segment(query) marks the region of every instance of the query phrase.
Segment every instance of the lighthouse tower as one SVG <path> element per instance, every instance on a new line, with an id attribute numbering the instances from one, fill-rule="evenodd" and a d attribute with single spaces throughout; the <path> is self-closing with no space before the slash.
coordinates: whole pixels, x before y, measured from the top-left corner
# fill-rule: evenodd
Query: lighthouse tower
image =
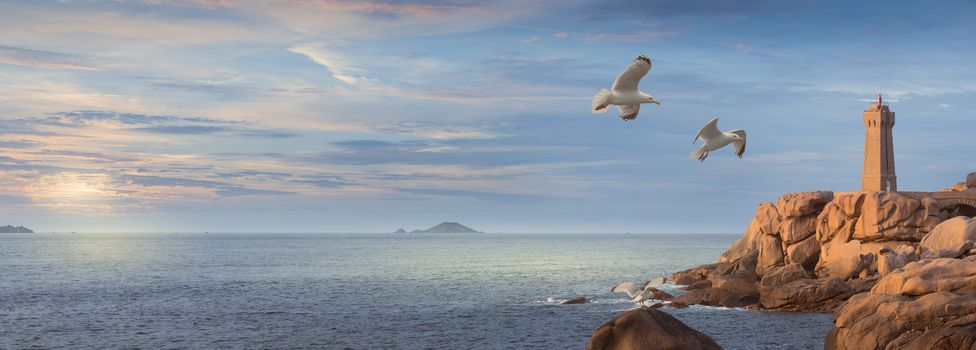
<path id="1" fill-rule="evenodd" d="M 863 119 L 866 130 L 864 157 L 864 164 L 862 176 L 862 191 L 897 191 L 892 136 L 892 128 L 895 123 L 895 113 L 890 110 L 888 105 L 884 103 L 879 93 L 877 103 L 870 106 L 868 110 L 863 112 Z"/>

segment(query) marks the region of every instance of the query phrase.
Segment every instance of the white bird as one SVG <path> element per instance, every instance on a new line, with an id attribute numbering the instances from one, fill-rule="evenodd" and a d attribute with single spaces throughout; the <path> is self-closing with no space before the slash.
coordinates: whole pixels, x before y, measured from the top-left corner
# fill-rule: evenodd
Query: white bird
<path id="1" fill-rule="evenodd" d="M 633 302 L 637 303 L 641 308 L 645 308 L 644 302 L 653 298 L 654 294 L 654 290 L 652 288 L 648 288 L 641 290 L 634 282 L 626 282 L 611 288 L 610 292 L 616 293 L 625 292 L 630 297 Z"/>
<path id="2" fill-rule="evenodd" d="M 717 126 L 718 116 L 710 121 L 701 129 L 693 142 L 697 142 L 700 137 L 704 142 L 700 148 L 693 151 L 689 154 L 689 158 L 704 161 L 707 157 L 709 152 L 722 148 L 732 143 L 735 148 L 735 154 L 741 159 L 744 153 L 746 146 L 746 133 L 744 129 L 738 129 L 726 132 L 720 131 Z"/>
<path id="3" fill-rule="evenodd" d="M 640 81 L 650 70 L 652 65 L 651 61 L 648 57 L 641 55 L 634 60 L 616 79 L 613 84 L 611 91 L 603 89 L 594 96 L 592 103 L 592 113 L 605 113 L 610 105 L 616 105 L 620 112 L 620 117 L 624 120 L 631 120 L 635 119 L 640 109 L 640 104 L 648 103 L 661 104 L 655 98 L 638 90 L 638 85 Z"/>

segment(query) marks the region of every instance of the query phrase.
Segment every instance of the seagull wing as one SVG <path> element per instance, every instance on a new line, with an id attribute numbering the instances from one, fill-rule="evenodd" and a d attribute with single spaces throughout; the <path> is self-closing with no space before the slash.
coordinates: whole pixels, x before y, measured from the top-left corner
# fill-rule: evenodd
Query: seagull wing
<path id="1" fill-rule="evenodd" d="M 738 135 L 741 137 L 741 141 L 734 141 L 735 150 L 735 154 L 741 159 L 746 149 L 746 133 L 744 129 L 737 129 L 730 131 L 730 133 Z"/>
<path id="2" fill-rule="evenodd" d="M 650 59 L 644 56 L 640 56 L 633 61 L 615 80 L 612 87 L 612 91 L 617 92 L 632 92 L 637 91 L 639 82 L 651 69 L 651 63 Z"/>
<path id="3" fill-rule="evenodd" d="M 637 299 L 640 299 L 637 301 L 642 302 L 648 300 L 653 299 L 654 295 L 654 289 L 650 288 L 643 290 L 640 294 Z"/>
<path id="4" fill-rule="evenodd" d="M 699 132 L 696 136 L 693 142 L 697 142 L 698 139 L 701 138 L 706 141 L 720 136 L 723 133 L 717 128 L 718 116 L 709 121 L 706 125 L 701 128 Z"/>
<path id="5" fill-rule="evenodd" d="M 639 112 L 640 108 L 640 104 L 635 104 L 631 105 L 617 105 L 620 112 L 620 117 L 625 120 L 632 120 L 636 118 Z"/>
<path id="6" fill-rule="evenodd" d="M 627 293 L 630 298 L 634 298 L 640 295 L 641 291 L 634 282 L 626 282 L 613 287 L 610 291 L 616 293 L 623 292 Z"/>

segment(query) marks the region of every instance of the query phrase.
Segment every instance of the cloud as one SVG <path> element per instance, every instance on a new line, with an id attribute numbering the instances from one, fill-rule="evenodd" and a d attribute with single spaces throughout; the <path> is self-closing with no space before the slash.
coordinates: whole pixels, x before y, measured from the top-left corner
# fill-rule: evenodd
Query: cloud
<path id="1" fill-rule="evenodd" d="M 337 179 L 323 178 L 317 179 L 295 180 L 291 182 L 303 184 L 308 184 L 323 188 L 334 188 L 350 186 L 354 185 L 354 183 Z"/>
<path id="2" fill-rule="evenodd" d="M 326 11 L 347 12 L 353 12 L 388 18 L 398 18 L 406 16 L 425 17 L 430 18 L 449 14 L 461 11 L 477 11 L 480 7 L 478 1 L 460 1 L 456 0 L 438 1 L 399 1 L 395 2 L 350 0 L 318 0 L 309 2 Z"/>
<path id="3" fill-rule="evenodd" d="M 235 3 L 231 0 L 143 0 L 144 3 L 154 5 L 167 5 L 203 7 L 209 9 L 230 8 Z"/>
<path id="4" fill-rule="evenodd" d="M 216 194 L 226 197 L 245 196 L 268 196 L 291 195 L 296 193 L 292 192 L 275 190 L 254 189 L 235 186 L 231 186 L 229 187 L 221 187 L 216 190 Z"/>
<path id="5" fill-rule="evenodd" d="M 348 84 L 355 84 L 367 79 L 362 75 L 366 71 L 355 64 L 347 60 L 342 56 L 334 53 L 321 44 L 304 44 L 290 47 L 288 50 L 295 53 L 303 55 L 307 57 L 316 63 L 328 69 L 334 78 Z"/>
<path id="6" fill-rule="evenodd" d="M 553 197 L 540 195 L 515 193 L 497 192 L 491 192 L 464 190 L 446 189 L 418 188 L 397 188 L 396 190 L 400 193 L 425 196 L 440 197 L 448 197 L 471 198 L 481 201 L 524 204 L 528 202 L 536 202 L 546 200 L 553 200 L 557 198 Z"/>
<path id="7" fill-rule="evenodd" d="M 153 80 L 151 85 L 164 91 L 193 93 L 194 94 L 202 93 L 224 98 L 232 98 L 246 96 L 255 93 L 254 89 L 243 86 L 214 82 L 179 81 L 165 80 Z"/>
<path id="8" fill-rule="evenodd" d="M 49 43 L 67 46 L 104 45 L 134 48 L 138 49 L 150 47 L 154 44 L 173 45 L 187 45 L 211 43 L 246 42 L 274 42 L 282 31 L 279 26 L 269 26 L 261 17 L 250 17 L 251 23 L 242 20 L 247 13 L 239 10 L 208 11 L 210 16 L 202 16 L 191 11 L 160 11 L 155 7 L 114 5 L 110 2 L 89 2 L 83 6 L 58 5 L 39 2 L 27 2 L 16 4 L 4 5 L 7 14 L 0 23 L 0 29 L 9 34 L 4 38 L 10 42 L 28 42 L 32 40 L 44 40 Z M 256 27 L 255 22 L 265 24 Z"/>
<path id="9" fill-rule="evenodd" d="M 103 69 L 90 57 L 49 51 L 36 50 L 9 46 L 4 46 L 0 45 L 0 63 L 36 68 L 55 69 L 93 70 L 99 70 Z"/>
<path id="10" fill-rule="evenodd" d="M 663 18 L 683 16 L 695 17 L 710 16 L 747 16 L 771 11 L 792 10 L 799 9 L 808 5 L 802 2 L 770 0 L 656 0 L 649 1 L 637 0 L 610 0 L 596 3 L 584 8 L 584 14 L 593 19 L 638 18 Z"/>
<path id="11" fill-rule="evenodd" d="M 252 195 L 280 195 L 295 194 L 292 192 L 275 190 L 257 189 L 222 182 L 184 178 L 165 177 L 146 175 L 125 174 L 112 177 L 115 182 L 127 185 L 138 185 L 142 187 L 180 187 L 197 188 L 213 190 L 215 194 L 226 197 Z"/>
<path id="12" fill-rule="evenodd" d="M 198 135 L 211 134 L 219 132 L 225 132 L 231 130 L 230 128 L 220 126 L 198 125 L 164 125 L 160 126 L 157 126 L 134 128 L 128 130 L 151 133 L 166 134 Z"/>
<path id="13" fill-rule="evenodd" d="M 295 1 L 250 5 L 240 10 L 256 14 L 270 16 L 291 30 L 309 36 L 323 37 L 322 33 L 328 33 L 327 37 L 337 39 L 410 36 L 468 32 L 485 29 L 518 17 L 526 16 L 536 9 L 546 5 L 507 0 L 487 2 L 469 1 L 375 1 L 322 0 L 318 1 Z"/>
<path id="14" fill-rule="evenodd" d="M 0 148 L 33 148 L 38 147 L 43 145 L 43 143 L 35 141 L 29 140 L 0 140 Z"/>
<path id="15" fill-rule="evenodd" d="M 672 29 L 657 29 L 653 30 L 643 30 L 631 32 L 617 33 L 606 32 L 602 33 L 582 33 L 577 35 L 585 41 L 593 42 L 608 41 L 616 41 L 632 43 L 637 42 L 641 42 L 662 37 L 677 35 L 683 32 L 682 30 Z"/>
<path id="16" fill-rule="evenodd" d="M 55 112 L 49 113 L 50 117 L 38 121 L 58 124 L 62 125 L 73 124 L 82 124 L 94 121 L 108 121 L 131 125 L 142 124 L 155 124 L 181 122 L 190 123 L 233 124 L 246 124 L 247 122 L 240 121 L 208 118 L 196 117 L 187 117 L 164 115 L 151 115 L 135 113 L 126 113 L 110 111 L 84 110 L 79 111 Z"/>
<path id="17" fill-rule="evenodd" d="M 372 129 L 380 133 L 398 135 L 404 134 L 413 135 L 439 140 L 462 139 L 480 139 L 493 138 L 499 136 L 494 132 L 487 130 L 487 126 L 479 126 L 473 125 L 467 126 L 459 125 L 457 126 L 445 125 L 441 123 L 418 121 L 401 121 L 389 126 L 376 127 Z"/>
<path id="18" fill-rule="evenodd" d="M 150 115 L 134 113 L 124 113 L 109 111 L 72 111 L 50 113 L 44 118 L 30 118 L 24 121 L 30 124 L 47 125 L 70 128 L 90 127 L 102 123 L 110 123 L 125 126 L 139 126 L 123 129 L 129 131 L 154 134 L 171 135 L 205 135 L 221 133 L 255 137 L 276 138 L 286 138 L 299 136 L 297 132 L 256 128 L 252 122 L 235 120 L 195 117 L 160 115 Z"/>

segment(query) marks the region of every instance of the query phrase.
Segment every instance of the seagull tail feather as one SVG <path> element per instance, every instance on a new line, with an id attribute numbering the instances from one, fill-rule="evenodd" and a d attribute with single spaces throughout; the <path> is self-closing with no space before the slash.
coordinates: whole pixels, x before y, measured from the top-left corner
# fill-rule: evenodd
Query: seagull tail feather
<path id="1" fill-rule="evenodd" d="M 593 98 L 592 105 L 592 113 L 603 113 L 608 111 L 610 104 L 610 98 L 611 92 L 605 89 L 601 89 Z"/>
<path id="2" fill-rule="evenodd" d="M 689 153 L 689 158 L 691 159 L 700 160 L 705 151 L 699 148 Z"/>

